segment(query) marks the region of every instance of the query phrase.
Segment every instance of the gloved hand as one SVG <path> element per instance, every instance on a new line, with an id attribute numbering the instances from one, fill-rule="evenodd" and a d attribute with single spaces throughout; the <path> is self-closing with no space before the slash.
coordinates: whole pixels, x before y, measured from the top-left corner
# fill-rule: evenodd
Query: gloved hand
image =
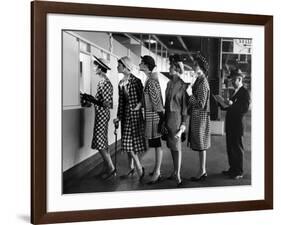
<path id="1" fill-rule="evenodd" d="M 175 138 L 180 139 L 178 138 L 182 138 L 181 137 L 184 132 L 186 128 L 185 125 L 181 125 L 179 131 L 176 133 Z"/>
<path id="2" fill-rule="evenodd" d="M 117 128 L 118 130 L 119 124 L 119 120 L 120 119 L 116 118 L 112 120 L 114 121 L 113 122 L 116 130 Z"/>
<path id="3" fill-rule="evenodd" d="M 85 93 L 83 94 L 82 94 L 84 99 L 87 101 L 88 101 L 96 105 L 103 107 L 105 107 L 102 101 L 97 100 L 96 98 L 91 95 Z"/>
<path id="4" fill-rule="evenodd" d="M 190 85 L 186 90 L 186 91 L 189 97 L 190 96 L 192 95 L 192 86 Z"/>
<path id="5" fill-rule="evenodd" d="M 82 93 L 80 93 L 80 103 L 82 107 L 91 107 L 92 104 L 84 98 Z"/>

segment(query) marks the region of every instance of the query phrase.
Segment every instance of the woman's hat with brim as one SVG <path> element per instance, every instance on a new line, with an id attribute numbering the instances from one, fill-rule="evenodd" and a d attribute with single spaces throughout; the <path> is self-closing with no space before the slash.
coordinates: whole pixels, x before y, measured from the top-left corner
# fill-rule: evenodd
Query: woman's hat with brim
<path id="1" fill-rule="evenodd" d="M 236 77 L 240 77 L 244 78 L 245 76 L 245 74 L 239 69 L 235 69 L 231 70 L 229 76 L 227 77 L 231 79 Z"/>
<path id="2" fill-rule="evenodd" d="M 95 63 L 108 70 L 112 70 L 111 69 L 109 66 L 109 62 L 103 58 L 97 58 L 95 55 L 94 58 L 94 63 Z"/>
<path id="3" fill-rule="evenodd" d="M 134 66 L 134 65 L 131 60 L 128 56 L 125 56 L 119 59 L 119 60 L 125 67 L 131 71 L 133 70 Z"/>

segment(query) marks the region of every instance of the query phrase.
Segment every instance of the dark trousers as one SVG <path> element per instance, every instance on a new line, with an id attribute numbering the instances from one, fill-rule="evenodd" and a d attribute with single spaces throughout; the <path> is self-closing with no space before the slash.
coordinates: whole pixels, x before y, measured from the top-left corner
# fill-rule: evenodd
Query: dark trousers
<path id="1" fill-rule="evenodd" d="M 229 164 L 230 167 L 229 170 L 233 175 L 238 175 L 243 174 L 243 151 L 244 149 L 241 135 L 233 134 L 230 132 L 226 132 L 226 136 L 227 152 Z"/>

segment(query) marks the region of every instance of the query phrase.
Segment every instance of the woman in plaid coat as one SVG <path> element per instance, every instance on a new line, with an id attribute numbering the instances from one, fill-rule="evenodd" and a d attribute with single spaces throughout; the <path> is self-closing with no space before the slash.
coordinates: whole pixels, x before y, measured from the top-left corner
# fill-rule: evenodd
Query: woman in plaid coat
<path id="1" fill-rule="evenodd" d="M 198 152 L 199 156 L 199 161 L 200 167 L 197 176 L 190 179 L 193 181 L 199 181 L 204 179 L 207 177 L 206 166 L 206 150 L 211 146 L 210 139 L 210 108 L 209 104 L 210 98 L 210 90 L 208 81 L 205 75 L 207 71 L 207 63 L 205 59 L 201 56 L 197 56 L 192 67 L 194 69 L 195 75 L 196 80 L 194 84 L 189 86 L 187 93 L 189 97 L 188 103 L 189 103 L 191 107 L 189 140 L 191 149 Z"/>
<path id="2" fill-rule="evenodd" d="M 97 92 L 94 98 L 92 95 L 84 94 L 83 93 L 82 98 L 94 104 L 95 106 L 95 124 L 93 132 L 93 136 L 91 148 L 98 150 L 101 155 L 103 159 L 103 168 L 101 172 L 97 176 L 107 179 L 111 177 L 116 175 L 116 170 L 113 164 L 108 147 L 108 125 L 110 118 L 110 111 L 113 107 L 113 87 L 110 81 L 106 75 L 108 69 L 110 71 L 109 63 L 104 59 L 95 57 L 94 64 L 95 73 L 101 78 L 97 86 Z"/>
<path id="3" fill-rule="evenodd" d="M 131 72 L 133 68 L 133 65 L 129 57 L 123 57 L 118 60 L 118 72 L 124 74 L 124 78 L 120 81 L 119 86 L 119 102 L 118 106 L 117 119 L 114 120 L 114 123 L 121 121 L 121 141 L 122 151 L 128 153 L 129 158 L 132 158 L 136 167 L 138 173 L 141 181 L 143 178 L 145 173 L 144 169 L 141 164 L 139 158 L 137 154 L 146 151 L 146 144 L 144 134 L 144 121 L 142 113 L 143 90 L 143 86 L 140 79 L 134 76 Z M 129 174 L 134 172 L 134 168 L 129 173 Z"/>

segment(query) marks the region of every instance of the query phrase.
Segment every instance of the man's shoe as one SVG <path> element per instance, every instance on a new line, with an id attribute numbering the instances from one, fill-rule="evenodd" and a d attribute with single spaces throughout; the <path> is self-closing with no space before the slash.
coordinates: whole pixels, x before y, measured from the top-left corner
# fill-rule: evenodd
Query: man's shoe
<path id="1" fill-rule="evenodd" d="M 237 175 L 232 175 L 231 178 L 235 180 L 238 180 L 243 178 L 243 174 L 239 174 Z"/>
<path id="2" fill-rule="evenodd" d="M 222 171 L 222 174 L 226 176 L 232 176 L 234 174 L 229 170 L 224 170 L 226 171 Z"/>

